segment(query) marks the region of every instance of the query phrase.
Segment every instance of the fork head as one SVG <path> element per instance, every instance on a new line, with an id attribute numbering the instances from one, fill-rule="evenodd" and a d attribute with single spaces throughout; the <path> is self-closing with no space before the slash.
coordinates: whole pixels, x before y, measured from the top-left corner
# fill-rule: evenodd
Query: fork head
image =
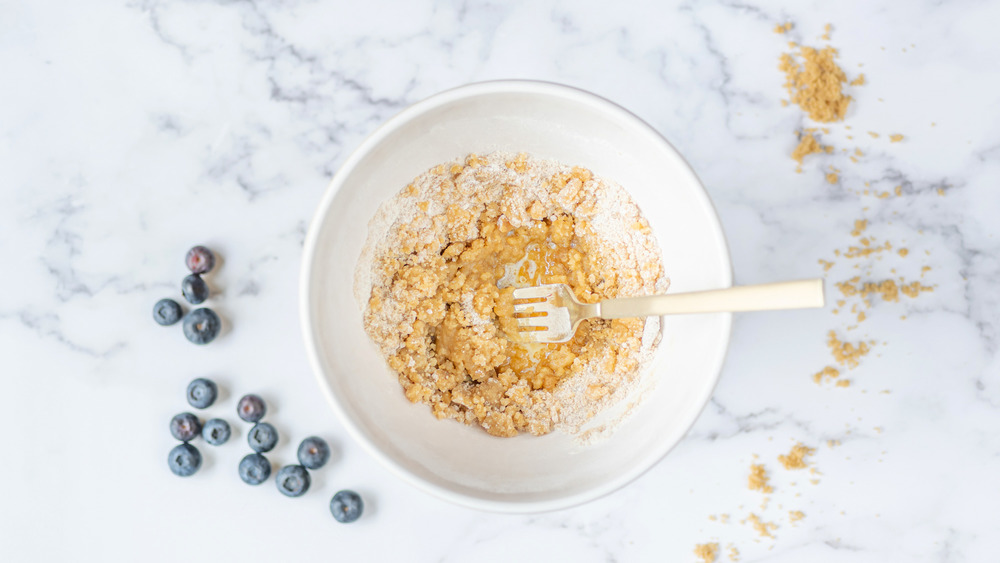
<path id="1" fill-rule="evenodd" d="M 514 314 L 519 330 L 518 335 L 520 342 L 553 343 L 568 342 L 573 336 L 577 325 L 581 319 L 578 315 L 574 315 L 579 305 L 570 289 L 565 284 L 550 284 L 516 289 L 512 293 Z"/>

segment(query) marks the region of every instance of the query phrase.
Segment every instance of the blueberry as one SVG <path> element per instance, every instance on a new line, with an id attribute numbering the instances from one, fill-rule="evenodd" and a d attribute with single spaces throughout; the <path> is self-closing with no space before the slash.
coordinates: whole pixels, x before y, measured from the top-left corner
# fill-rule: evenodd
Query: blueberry
<path id="1" fill-rule="evenodd" d="M 268 479 L 271 473 L 271 465 L 265 456 L 258 453 L 252 453 L 244 457 L 239 464 L 239 474 L 241 479 L 246 483 L 252 485 L 258 485 Z"/>
<path id="2" fill-rule="evenodd" d="M 238 416 L 243 420 L 247 422 L 255 423 L 262 419 L 266 412 L 266 406 L 264 402 L 259 396 L 252 394 L 248 394 L 241 398 L 238 403 L 237 408 Z"/>
<path id="3" fill-rule="evenodd" d="M 209 272 L 214 267 L 215 259 L 213 253 L 207 248 L 203 246 L 195 246 L 186 253 L 185 263 L 188 269 L 195 274 L 200 274 Z"/>
<path id="4" fill-rule="evenodd" d="M 273 449 L 277 443 L 278 437 L 277 430 L 270 424 L 265 422 L 261 422 L 254 425 L 248 434 L 248 442 L 252 450 L 259 453 L 267 452 Z"/>
<path id="5" fill-rule="evenodd" d="M 333 497 L 330 503 L 330 509 L 334 517 L 338 522 L 345 523 L 350 523 L 356 521 L 362 514 L 364 504 L 360 496 L 353 491 L 347 490 L 343 490 L 336 493 Z"/>
<path id="6" fill-rule="evenodd" d="M 309 469 L 318 469 L 324 465 L 328 460 L 330 456 L 330 449 L 326 442 L 321 438 L 313 436 L 303 440 L 298 448 L 297 455 L 300 464 Z"/>
<path id="7" fill-rule="evenodd" d="M 288 497 L 297 497 L 302 495 L 309 489 L 310 483 L 310 476 L 307 470 L 301 465 L 289 465 L 281 468 L 278 472 L 276 478 L 276 483 L 278 490 Z"/>
<path id="8" fill-rule="evenodd" d="M 199 419 L 193 414 L 185 412 L 177 415 L 172 418 L 170 422 L 170 432 L 173 437 L 183 442 L 187 442 L 193 439 L 201 433 L 202 425 Z"/>
<path id="9" fill-rule="evenodd" d="M 209 288 L 205 281 L 197 274 L 187 275 L 183 280 L 181 289 L 182 294 L 187 301 L 193 305 L 197 305 L 205 301 L 209 296 Z"/>
<path id="10" fill-rule="evenodd" d="M 168 465 L 171 471 L 175 474 L 182 477 L 186 477 L 195 473 L 200 467 L 202 460 L 200 452 L 193 446 L 187 443 L 183 443 L 173 448 L 170 452 L 168 458 Z"/>
<path id="11" fill-rule="evenodd" d="M 188 340 L 199 345 L 207 344 L 216 338 L 221 328 L 221 321 L 213 310 L 205 308 L 200 308 L 192 311 L 184 317 L 183 326 L 184 333 Z"/>
<path id="12" fill-rule="evenodd" d="M 231 437 L 231 430 L 230 426 L 225 420 L 216 418 L 207 421 L 202 430 L 202 436 L 207 443 L 214 446 L 218 446 L 224 444 Z"/>
<path id="13" fill-rule="evenodd" d="M 153 317 L 156 322 L 163 326 L 169 326 L 178 322 L 184 314 L 179 303 L 171 299 L 162 299 L 154 305 L 153 313 Z"/>
<path id="14" fill-rule="evenodd" d="M 190 382 L 187 388 L 187 400 L 191 406 L 199 409 L 203 409 L 212 405 L 218 397 L 218 390 L 216 385 L 213 381 L 203 378 L 198 378 Z"/>

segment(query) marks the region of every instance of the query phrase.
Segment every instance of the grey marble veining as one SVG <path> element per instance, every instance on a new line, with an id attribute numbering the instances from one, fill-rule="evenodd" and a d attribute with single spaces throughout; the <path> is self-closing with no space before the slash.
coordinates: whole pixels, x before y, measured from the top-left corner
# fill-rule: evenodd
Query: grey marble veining
<path id="1" fill-rule="evenodd" d="M 724 562 L 731 543 L 746 561 L 990 561 L 999 550 L 1000 398 L 1000 70 L 994 29 L 1000 4 L 976 2 L 781 3 L 773 0 L 688 2 L 383 2 L 141 0 L 121 3 L 46 2 L 0 3 L 0 203 L 0 366 L 8 430 L 0 472 L 0 552 L 10 561 L 342 558 L 423 561 L 507 561 L 514 548 L 520 559 L 544 561 L 690 561 L 695 543 L 719 541 Z M 349 440 L 324 402 L 306 362 L 297 320 L 298 265 L 307 223 L 336 168 L 368 133 L 407 105 L 448 87 L 495 78 L 532 78 L 567 83 L 605 96 L 641 116 L 673 143 L 702 178 L 723 220 L 739 284 L 824 274 L 831 283 L 851 278 L 920 280 L 935 290 L 897 303 L 875 300 L 862 324 L 850 312 L 768 313 L 738 317 L 725 369 L 713 398 L 685 440 L 646 475 L 612 495 L 573 509 L 532 517 L 475 513 L 423 495 L 394 478 Z M 165 470 L 168 417 L 185 409 L 182 387 L 195 376 L 215 377 L 227 392 L 210 414 L 230 419 L 237 395 L 256 391 L 271 400 L 275 425 L 285 437 L 320 432 L 336 447 L 334 467 L 316 477 L 315 494 L 289 501 L 268 487 L 248 488 L 234 476 L 243 447 L 210 448 L 200 476 L 181 483 Z M 798 129 L 813 126 L 796 107 L 784 107 L 778 59 L 790 40 L 818 47 L 827 22 L 847 76 L 866 75 L 845 120 L 822 137 L 836 151 L 807 158 L 800 174 L 790 157 Z M 193 348 L 175 329 L 160 329 L 148 317 L 153 302 L 178 293 L 184 250 L 204 242 L 222 255 L 212 304 L 227 320 L 225 334 L 208 349 Z M 844 388 L 814 384 L 812 374 L 833 362 L 824 342 L 831 328 L 842 338 L 877 342 Z M 357 488 L 369 501 L 368 517 L 350 527 L 335 525 L 325 503 L 339 488 Z M 895 250 L 852 261 L 835 256 L 859 240 L 849 234 L 856 219 L 868 219 L 867 235 Z M 783 470 L 775 457 L 799 442 L 815 447 L 815 474 Z M 750 463 L 764 463 L 775 488 L 767 504 L 745 485 Z M 773 538 L 761 538 L 743 520 L 752 513 L 778 525 Z M 275 463 L 292 463 L 295 443 L 280 442 Z M 771 31 L 785 20 L 796 24 L 786 36 Z M 234 441 L 243 444 L 246 428 L 236 424 Z M 825 181 L 831 166 L 840 171 L 835 184 Z M 836 263 L 825 273 L 818 259 Z"/>

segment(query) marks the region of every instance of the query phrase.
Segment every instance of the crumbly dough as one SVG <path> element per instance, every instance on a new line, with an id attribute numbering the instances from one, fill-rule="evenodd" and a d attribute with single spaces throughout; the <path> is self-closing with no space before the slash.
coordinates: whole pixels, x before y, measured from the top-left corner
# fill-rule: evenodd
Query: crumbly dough
<path id="1" fill-rule="evenodd" d="M 593 303 L 612 297 L 664 292 L 667 282 L 657 245 L 647 221 L 621 187 L 598 179 L 588 170 L 517 155 L 492 154 L 439 165 L 407 185 L 383 212 L 396 216 L 386 234 L 374 244 L 370 291 L 364 318 L 366 331 L 384 354 L 410 401 L 428 404 L 434 415 L 480 426 L 494 436 L 510 437 L 524 431 L 543 436 L 561 421 L 590 419 L 621 388 L 633 380 L 658 342 L 658 319 L 589 320 L 582 323 L 570 343 L 545 345 L 517 343 L 511 295 L 514 288 L 549 283 L 567 283 L 581 301 Z"/>

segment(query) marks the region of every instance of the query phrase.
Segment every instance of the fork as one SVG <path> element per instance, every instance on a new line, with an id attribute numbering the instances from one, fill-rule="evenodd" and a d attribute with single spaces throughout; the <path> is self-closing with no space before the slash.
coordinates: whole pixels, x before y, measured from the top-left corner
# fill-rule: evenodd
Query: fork
<path id="1" fill-rule="evenodd" d="M 550 284 L 515 289 L 513 293 L 514 317 L 517 321 L 519 339 L 525 342 L 548 343 L 566 342 L 571 339 L 581 321 L 593 318 L 610 319 L 679 314 L 776 310 L 824 307 L 825 302 L 823 279 L 813 279 L 734 287 L 723 289 L 660 295 L 609 299 L 593 304 L 580 303 L 566 284 Z"/>

